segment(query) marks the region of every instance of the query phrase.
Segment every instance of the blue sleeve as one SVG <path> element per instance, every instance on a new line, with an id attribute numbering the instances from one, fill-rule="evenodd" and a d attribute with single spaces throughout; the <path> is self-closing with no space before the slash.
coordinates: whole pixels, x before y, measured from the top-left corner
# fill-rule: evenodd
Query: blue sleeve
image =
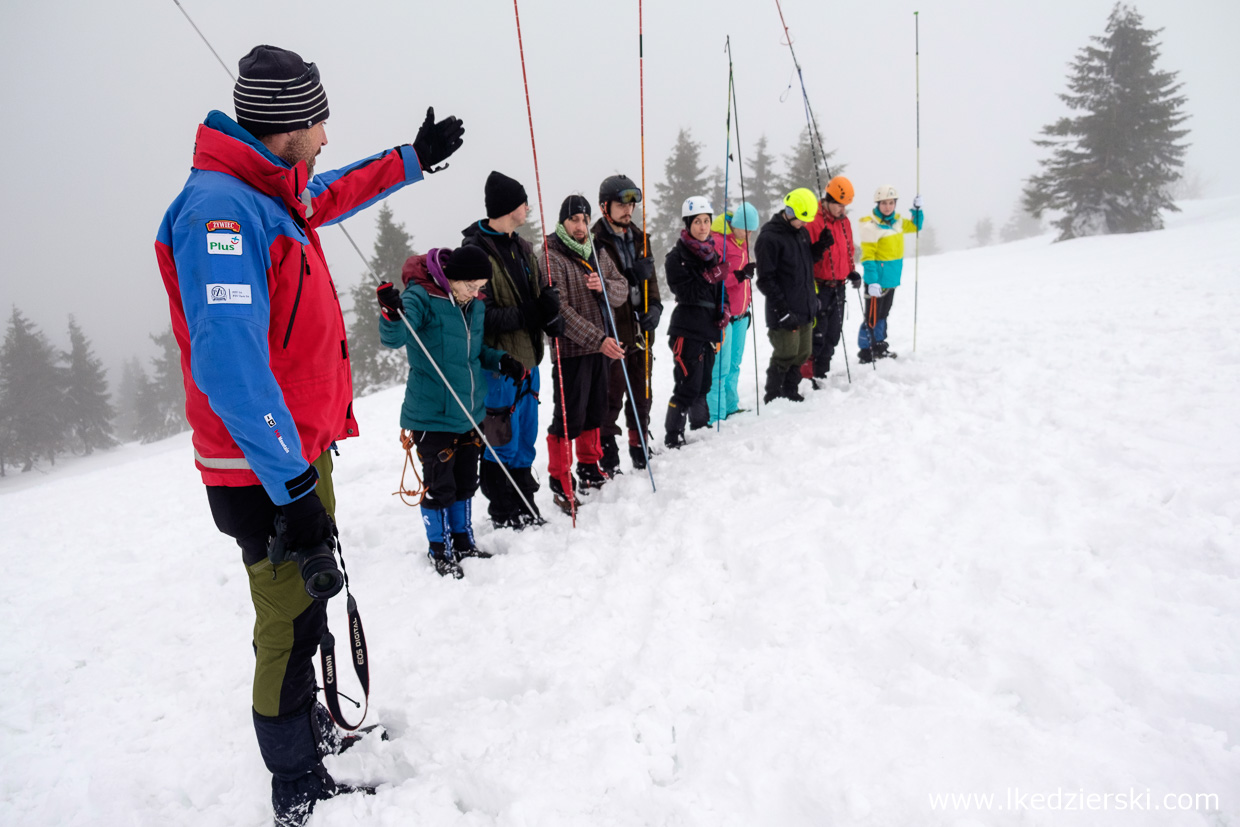
<path id="1" fill-rule="evenodd" d="M 862 262 L 864 282 L 867 284 L 879 282 L 880 278 L 878 267 L 878 263 L 875 259 Z"/>
<path id="2" fill-rule="evenodd" d="M 914 208 L 911 212 L 912 219 L 917 231 L 920 232 L 924 224 L 924 214 L 922 209 Z"/>
<path id="3" fill-rule="evenodd" d="M 328 226 L 345 220 L 409 184 L 422 180 L 424 176 L 415 152 L 411 146 L 404 145 L 375 154 L 343 168 L 315 174 L 307 188 L 316 212 L 323 212 L 318 222 L 311 214 L 313 226 Z M 391 164 L 390 153 L 398 153 L 399 177 L 377 171 L 382 164 Z M 376 186 L 383 186 L 377 194 L 358 202 L 361 193 L 374 191 Z M 388 178 L 386 187 L 376 182 L 372 175 Z M 333 196 L 320 204 L 319 199 L 326 194 Z"/>
<path id="4" fill-rule="evenodd" d="M 172 246 L 190 342 L 192 378 L 224 424 L 274 503 L 281 506 L 292 501 L 286 483 L 305 476 L 310 465 L 303 457 L 299 434 L 270 366 L 268 339 L 270 300 L 266 275 L 270 265 L 269 239 L 259 218 L 236 199 L 226 197 L 185 210 L 172 228 Z M 241 230 L 236 233 L 207 233 L 206 221 L 223 217 L 234 219 Z"/>

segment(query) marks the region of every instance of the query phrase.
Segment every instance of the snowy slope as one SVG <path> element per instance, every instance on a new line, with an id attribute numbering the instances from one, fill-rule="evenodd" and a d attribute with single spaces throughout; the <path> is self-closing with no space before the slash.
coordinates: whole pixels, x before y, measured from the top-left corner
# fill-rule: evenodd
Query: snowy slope
<path id="1" fill-rule="evenodd" d="M 348 441 L 336 463 L 344 553 L 372 646 L 372 720 L 387 724 L 393 740 L 366 744 L 328 764 L 340 780 L 382 780 L 379 795 L 325 803 L 313 824 L 456 825 L 1240 825 L 1240 436 L 1235 409 L 1240 392 L 1240 198 L 1190 203 L 1165 232 L 1050 244 L 1048 238 L 922 259 L 917 354 L 912 353 L 912 262 L 890 323 L 898 362 L 851 368 L 799 406 L 784 402 L 727 420 L 721 432 L 695 432 L 685 450 L 655 458 L 657 492 L 630 471 L 583 508 L 575 531 L 557 511 L 542 531 L 479 534 L 496 559 L 468 562 L 465 581 L 444 582 L 426 564 L 418 516 L 393 498 L 402 456 L 396 440 L 399 388 L 358 402 L 364 438 Z M 269 823 L 268 782 L 249 724 L 251 607 L 238 551 L 214 529 L 185 436 L 76 463 L 38 480 L 0 483 L 5 594 L 0 655 L 0 824 L 255 825 Z M 670 359 L 659 339 L 655 429 L 670 389 Z M 1079 812 L 1067 795 L 1111 794 L 1105 810 Z M 995 796 L 989 813 L 981 799 L 936 806 L 934 796 Z M 746 362 L 742 397 L 752 399 L 752 363 Z M 344 629 L 343 606 L 333 601 L 333 626 Z M 845 333 L 853 342 L 859 317 L 854 306 Z"/>

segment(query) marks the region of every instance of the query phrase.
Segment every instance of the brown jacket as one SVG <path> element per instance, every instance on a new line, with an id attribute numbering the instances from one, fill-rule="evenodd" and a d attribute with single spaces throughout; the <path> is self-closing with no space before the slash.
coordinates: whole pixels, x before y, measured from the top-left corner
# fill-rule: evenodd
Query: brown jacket
<path id="1" fill-rule="evenodd" d="M 657 278 L 653 274 L 646 284 L 647 296 L 643 291 L 643 283 L 635 273 L 624 269 L 621 263 L 623 259 L 615 247 L 616 240 L 609 227 L 604 227 L 605 218 L 599 218 L 592 227 L 593 237 L 601 259 L 609 259 L 626 280 L 625 301 L 615 309 L 616 321 L 621 343 L 627 349 L 635 347 L 641 331 L 636 322 L 636 315 L 644 309 L 647 299 L 650 307 L 663 306 Z M 633 236 L 635 256 L 641 258 L 643 251 L 643 242 L 646 237 L 639 228 L 634 226 L 630 230 Z M 646 247 L 647 255 L 653 260 L 654 248 Z M 637 299 L 635 304 L 630 298 L 635 295 Z"/>
<path id="2" fill-rule="evenodd" d="M 602 309 L 602 294 L 589 290 L 585 280 L 594 268 L 572 251 L 554 234 L 547 237 L 547 258 L 551 282 L 559 289 L 561 296 L 560 313 L 565 323 L 565 335 L 559 339 L 564 359 L 598 353 L 604 338 L 611 335 L 611 326 Z M 627 301 L 628 284 L 608 255 L 598 256 L 609 301 L 615 313 L 619 313 L 619 307 Z"/>

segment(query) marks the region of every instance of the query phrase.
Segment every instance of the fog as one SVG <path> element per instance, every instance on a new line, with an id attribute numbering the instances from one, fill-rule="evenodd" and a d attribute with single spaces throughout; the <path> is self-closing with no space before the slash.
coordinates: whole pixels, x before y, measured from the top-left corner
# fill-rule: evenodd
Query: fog
<path id="1" fill-rule="evenodd" d="M 196 126 L 213 107 L 232 115 L 231 81 L 172 0 L 122 0 L 106 3 L 6 3 L 0 12 L 1 156 L 5 159 L 0 309 L 17 305 L 57 343 L 64 344 L 67 314 L 74 313 L 108 366 L 152 351 L 146 335 L 167 325 L 167 303 L 152 249 L 159 220 L 188 175 Z M 966 247 L 975 222 L 986 216 L 1002 227 L 1042 153 L 1032 143 L 1042 126 L 1067 112 L 1060 100 L 1069 63 L 1091 35 L 1102 35 L 1112 0 L 1068 0 L 1015 4 L 973 1 L 856 3 L 781 0 L 823 137 L 858 188 L 860 210 L 877 184 L 892 183 L 909 197 L 917 190 L 916 76 L 913 10 L 920 10 L 920 189 L 940 248 Z M 537 193 L 512 3 L 502 0 L 436 2 L 182 0 L 185 9 L 230 67 L 256 43 L 290 48 L 319 65 L 332 110 L 320 170 L 331 169 L 413 138 L 428 105 L 465 120 L 465 144 L 446 170 L 402 191 L 387 201 L 419 247 L 454 246 L 464 225 L 482 216 L 482 183 L 493 168 L 524 182 L 536 212 Z M 710 168 L 723 163 L 728 65 L 723 43 L 731 35 L 744 161 L 762 134 L 777 156 L 789 151 L 805 123 L 801 98 L 775 2 L 649 0 L 644 4 L 646 189 L 652 194 L 679 128 L 690 128 Z M 520 10 L 545 212 L 552 223 L 561 199 L 575 190 L 593 197 L 603 176 L 619 171 L 641 180 L 637 2 L 523 0 Z M 1179 71 L 1191 118 L 1187 169 L 1208 196 L 1240 193 L 1236 143 L 1239 8 L 1222 0 L 1143 0 L 1135 4 L 1149 28 L 1163 27 L 1161 69 Z M 361 279 L 364 267 L 337 228 L 321 233 L 340 290 Z M 366 252 L 373 241 L 375 210 L 351 219 L 347 229 Z"/>

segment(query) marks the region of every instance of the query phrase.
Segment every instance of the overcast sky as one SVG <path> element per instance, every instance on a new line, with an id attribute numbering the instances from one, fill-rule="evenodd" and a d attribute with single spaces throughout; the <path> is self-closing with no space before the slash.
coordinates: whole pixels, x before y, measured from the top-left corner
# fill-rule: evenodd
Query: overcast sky
<path id="1" fill-rule="evenodd" d="M 73 312 L 110 367 L 129 354 L 150 354 L 146 334 L 166 325 L 169 311 L 152 249 L 158 223 L 188 175 L 196 126 L 213 107 L 232 115 L 231 82 L 172 0 L 6 3 L 0 11 L 0 66 L 2 70 L 0 156 L 5 159 L 0 309 L 17 305 L 58 344 L 66 342 L 66 316 Z M 965 247 L 979 217 L 1005 223 L 1041 152 L 1031 143 L 1043 125 L 1062 115 L 1067 66 L 1091 35 L 1102 35 L 1112 0 L 865 2 L 781 1 L 827 148 L 836 149 L 864 204 L 877 184 L 891 183 L 908 197 L 917 190 L 914 10 L 920 10 L 921 188 L 940 247 Z M 269 43 L 296 51 L 319 65 L 332 112 L 320 169 L 332 169 L 412 138 L 428 105 L 466 121 L 465 144 L 448 169 L 388 200 L 420 248 L 456 245 L 460 229 L 483 215 L 482 186 L 489 171 L 496 168 L 523 181 L 538 209 L 512 3 L 507 0 L 328 2 L 322 0 L 181 0 L 185 8 L 230 67 L 256 43 Z M 740 125 L 747 155 L 763 133 L 781 155 L 805 125 L 802 104 L 774 0 L 645 0 L 646 186 L 652 193 L 679 127 L 691 128 L 711 167 L 723 162 L 727 81 L 726 36 L 732 37 Z M 545 208 L 553 220 L 561 199 L 574 190 L 596 195 L 599 180 L 617 170 L 641 181 L 636 0 L 522 0 L 520 9 Z M 1210 196 L 1240 193 L 1240 164 L 1237 160 L 1240 5 L 1228 0 L 1141 0 L 1135 4 L 1149 27 L 1162 27 L 1162 68 L 1181 72 L 1191 132 L 1187 164 Z M 358 281 L 364 268 L 338 229 L 321 233 L 340 290 Z M 351 219 L 348 231 L 369 253 L 376 209 Z"/>

